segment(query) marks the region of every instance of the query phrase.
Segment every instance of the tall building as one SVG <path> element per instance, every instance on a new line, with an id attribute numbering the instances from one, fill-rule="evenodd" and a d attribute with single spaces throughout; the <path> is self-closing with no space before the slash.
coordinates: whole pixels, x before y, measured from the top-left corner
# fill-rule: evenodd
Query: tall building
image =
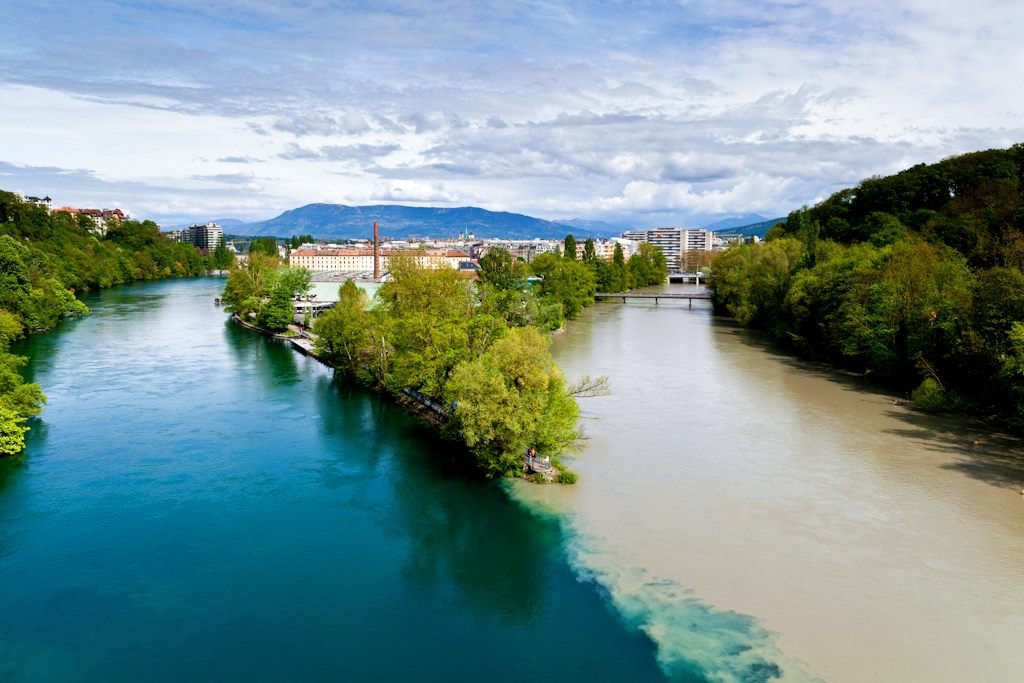
<path id="1" fill-rule="evenodd" d="M 705 229 L 684 229 L 682 239 L 683 251 L 711 251 L 713 247 L 714 233 Z"/>
<path id="2" fill-rule="evenodd" d="M 622 233 L 621 237 L 628 240 L 647 243 L 661 248 L 664 254 L 670 270 L 679 268 L 683 253 L 689 251 L 710 251 L 713 245 L 714 233 L 704 229 L 666 228 L 652 228 L 644 230 L 632 230 Z"/>
<path id="3" fill-rule="evenodd" d="M 211 223 L 192 225 L 180 231 L 173 231 L 169 236 L 177 241 L 193 244 L 197 249 L 211 251 L 217 247 L 223 239 L 223 232 L 220 225 L 211 222 Z"/>

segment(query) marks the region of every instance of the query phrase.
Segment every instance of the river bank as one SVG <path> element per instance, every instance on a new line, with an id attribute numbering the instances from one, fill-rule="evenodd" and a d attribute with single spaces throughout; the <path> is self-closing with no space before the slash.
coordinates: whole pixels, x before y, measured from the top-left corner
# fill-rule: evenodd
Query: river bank
<path id="1" fill-rule="evenodd" d="M 440 431 L 451 417 L 451 412 L 436 401 L 410 388 L 405 388 L 402 392 L 395 394 L 388 393 L 381 387 L 375 387 L 377 393 L 388 397 L 411 414 L 423 420 L 434 429 Z M 246 321 L 236 314 L 231 314 L 231 320 L 244 328 L 274 339 L 288 342 L 292 348 L 302 354 L 313 358 L 333 370 L 337 368 L 330 360 L 316 353 L 317 336 L 309 330 L 305 330 L 296 325 L 290 325 L 286 333 L 277 333 Z M 535 458 L 525 456 L 519 478 L 538 484 L 573 484 L 576 480 L 575 475 L 569 471 L 557 459 L 553 462 L 551 458 L 539 456 Z"/>

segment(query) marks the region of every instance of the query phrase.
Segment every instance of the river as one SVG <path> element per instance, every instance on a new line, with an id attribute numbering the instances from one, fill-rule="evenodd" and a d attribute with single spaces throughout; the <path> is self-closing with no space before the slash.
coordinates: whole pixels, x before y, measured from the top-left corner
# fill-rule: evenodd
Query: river
<path id="1" fill-rule="evenodd" d="M 213 302 L 224 280 L 196 279 L 114 288 L 86 298 L 94 313 L 24 342 L 17 351 L 31 356 L 30 374 L 50 396 L 42 421 L 32 426 L 25 456 L 0 461 L 0 680 L 9 681 L 373 680 L 380 681 L 664 680 L 650 639 L 627 624 L 607 602 L 597 584 L 580 580 L 569 565 L 558 521 L 524 511 L 497 484 L 475 481 L 450 470 L 447 447 L 395 406 L 372 394 L 335 384 L 329 370 L 280 343 L 236 327 Z"/>
<path id="2" fill-rule="evenodd" d="M 115 288 L 88 298 L 94 314 L 22 343 L 33 376 L 51 397 L 42 420 L 33 426 L 26 455 L 0 464 L 0 680 L 453 680 L 906 681 L 1019 680 L 1017 654 L 1024 637 L 1024 465 L 1019 444 L 965 421 L 924 417 L 855 382 L 777 354 L 755 336 L 711 316 L 705 304 L 599 304 L 555 337 L 553 348 L 567 375 L 608 374 L 613 394 L 581 400 L 587 437 L 576 465 L 582 479 L 574 487 L 485 484 L 451 468 L 447 446 L 386 400 L 335 383 L 328 370 L 279 343 L 234 327 L 212 303 L 223 281 L 200 279 Z"/>
<path id="3" fill-rule="evenodd" d="M 659 645 L 659 660 L 668 671 L 697 669 L 721 680 L 749 680 L 751 673 L 775 666 L 784 680 L 875 681 L 1022 681 L 1020 652 L 1024 642 L 1024 455 L 1021 443 L 963 419 L 922 415 L 857 381 L 774 352 L 761 338 L 711 314 L 707 304 L 682 305 L 597 304 L 556 337 L 553 350 L 566 375 L 609 375 L 612 395 L 581 400 L 587 440 L 576 465 L 581 482 L 574 488 L 513 486 L 514 495 L 531 507 L 542 505 L 563 519 L 574 567 L 603 584 L 622 612 L 645 629 Z"/>

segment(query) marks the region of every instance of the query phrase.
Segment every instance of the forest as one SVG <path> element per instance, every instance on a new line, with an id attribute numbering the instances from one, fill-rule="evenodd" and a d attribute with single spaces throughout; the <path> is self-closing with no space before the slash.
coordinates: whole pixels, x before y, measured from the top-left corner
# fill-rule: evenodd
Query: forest
<path id="1" fill-rule="evenodd" d="M 717 309 L 734 317 L 744 325 L 764 330 L 778 343 L 806 357 L 826 361 L 864 375 L 900 392 L 908 392 L 917 407 L 930 411 L 961 410 L 991 418 L 1018 430 L 1024 429 L 1024 149 L 1020 143 L 1008 149 L 980 151 L 914 167 L 892 176 L 867 178 L 854 188 L 842 190 L 814 207 L 799 209 L 769 231 L 764 243 L 733 246 L 714 260 L 711 283 Z"/>
<path id="2" fill-rule="evenodd" d="M 64 317 L 85 314 L 89 309 L 75 297 L 78 293 L 141 280 L 202 274 L 210 268 L 209 260 L 190 245 L 171 242 L 154 222 L 126 220 L 111 225 L 103 235 L 90 217 L 63 212 L 50 212 L 43 207 L 26 202 L 14 193 L 0 191 L 0 456 L 18 453 L 23 449 L 30 418 L 40 413 L 46 397 L 38 385 L 24 382 L 20 372 L 26 360 L 9 352 L 11 343 L 22 336 L 52 328 Z"/>

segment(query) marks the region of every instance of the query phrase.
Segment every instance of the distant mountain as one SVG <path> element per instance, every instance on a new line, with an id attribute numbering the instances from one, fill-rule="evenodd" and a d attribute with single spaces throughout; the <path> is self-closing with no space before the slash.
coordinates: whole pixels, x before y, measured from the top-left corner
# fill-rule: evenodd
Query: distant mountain
<path id="1" fill-rule="evenodd" d="M 570 227 L 585 234 L 605 237 L 616 236 L 627 229 L 625 226 L 619 226 L 603 221 L 574 218 L 572 219 L 559 219 L 555 221 L 558 224 Z"/>
<path id="2" fill-rule="evenodd" d="M 225 233 L 240 234 L 244 234 L 244 231 L 238 230 L 248 224 L 244 221 L 232 218 L 220 218 L 222 219 L 202 220 L 198 220 L 178 225 L 168 226 L 161 226 L 161 229 L 165 231 L 182 229 L 197 224 L 203 224 L 209 222 L 216 223 L 221 226 Z"/>
<path id="3" fill-rule="evenodd" d="M 446 237 L 468 232 L 480 237 L 520 239 L 535 238 L 560 239 L 570 232 L 581 235 L 606 233 L 581 229 L 525 215 L 507 212 L 494 212 L 475 207 L 446 208 L 391 205 L 353 206 L 317 203 L 286 211 L 275 218 L 242 226 L 239 230 L 251 235 L 286 236 L 298 234 L 311 234 L 318 238 L 366 238 L 372 236 L 372 222 L 378 221 L 381 235 L 396 238 L 412 236 Z"/>
<path id="4" fill-rule="evenodd" d="M 733 228 L 743 227 L 769 220 L 760 214 L 752 213 L 750 214 L 742 214 L 726 217 L 710 224 L 703 226 L 706 229 L 714 231 L 727 231 L 732 232 Z"/>
<path id="5" fill-rule="evenodd" d="M 765 233 L 777 223 L 785 221 L 787 217 L 779 217 L 745 225 L 729 228 L 719 228 L 715 230 L 718 232 L 733 235 L 741 235 L 746 236 L 757 235 L 763 237 Z"/>

